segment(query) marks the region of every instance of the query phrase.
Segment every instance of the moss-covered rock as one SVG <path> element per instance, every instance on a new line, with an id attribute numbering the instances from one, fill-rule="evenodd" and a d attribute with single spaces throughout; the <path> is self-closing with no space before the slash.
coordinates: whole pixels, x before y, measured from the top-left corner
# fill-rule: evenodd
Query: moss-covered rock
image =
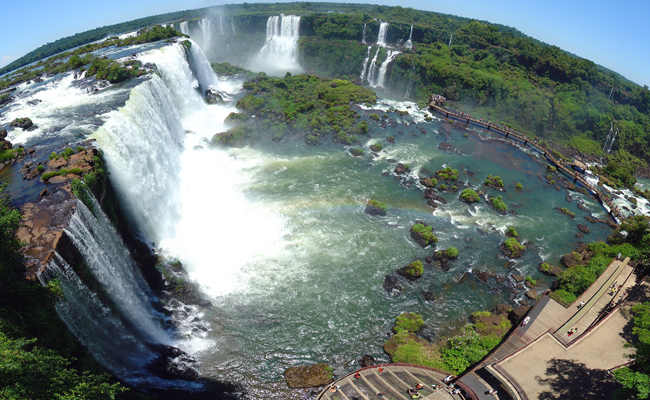
<path id="1" fill-rule="evenodd" d="M 438 238 L 433 234 L 433 230 L 432 226 L 421 222 L 418 222 L 411 227 L 411 237 L 419 244 L 423 247 L 433 244 L 438 243 Z"/>
<path id="2" fill-rule="evenodd" d="M 396 334 L 404 331 L 412 333 L 416 333 L 423 327 L 424 323 L 422 316 L 418 314 L 408 312 L 404 312 L 397 317 L 394 325 L 392 331 Z"/>
<path id="3" fill-rule="evenodd" d="M 349 151 L 351 155 L 355 157 L 359 157 L 364 155 L 364 153 L 363 149 L 357 148 L 351 148 Z"/>
<path id="4" fill-rule="evenodd" d="M 326 385 L 332 382 L 333 377 L 332 374 L 333 370 L 326 362 L 313 365 L 297 366 L 288 368 L 284 373 L 285 380 L 290 388 L 301 388 L 316 387 Z"/>
<path id="5" fill-rule="evenodd" d="M 366 213 L 372 215 L 378 215 L 385 216 L 387 213 L 387 206 L 386 204 L 373 199 L 370 199 L 367 203 L 366 207 L 364 211 Z"/>
<path id="6" fill-rule="evenodd" d="M 416 280 L 420 278 L 423 272 L 423 265 L 421 261 L 417 260 L 410 264 L 399 269 L 395 272 L 409 280 Z"/>
<path id="7" fill-rule="evenodd" d="M 556 208 L 556 209 L 566 215 L 572 217 L 570 218 L 575 218 L 575 213 L 574 213 L 566 208 L 562 207 L 563 208 L 557 207 Z"/>
<path id="8" fill-rule="evenodd" d="M 489 206 L 502 215 L 506 215 L 507 213 L 508 208 L 507 207 L 503 201 L 502 196 L 497 196 L 496 198 L 494 197 L 489 197 L 487 202 Z"/>
<path id="9" fill-rule="evenodd" d="M 509 258 L 518 258 L 524 255 L 526 248 L 524 245 L 520 244 L 516 238 L 510 237 L 503 243 L 499 247 L 502 253 Z"/>
<path id="10" fill-rule="evenodd" d="M 477 193 L 477 192 L 472 189 L 468 188 L 466 188 L 461 192 L 460 199 L 461 201 L 469 204 L 473 203 L 478 202 L 480 201 L 480 197 Z"/>

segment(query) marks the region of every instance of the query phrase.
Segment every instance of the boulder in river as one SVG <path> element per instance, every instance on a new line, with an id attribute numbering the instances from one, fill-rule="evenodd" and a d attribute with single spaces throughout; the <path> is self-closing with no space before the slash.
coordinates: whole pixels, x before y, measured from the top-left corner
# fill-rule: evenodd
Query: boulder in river
<path id="1" fill-rule="evenodd" d="M 181 350 L 175 347 L 166 345 L 157 345 L 155 348 L 156 354 L 152 361 L 148 362 L 147 369 L 160 378 L 167 379 L 196 380 L 199 375 L 196 369 L 196 360 Z"/>
<path id="2" fill-rule="evenodd" d="M 328 364 L 322 363 L 313 365 L 297 366 L 288 368 L 284 373 L 285 379 L 290 388 L 304 388 L 321 386 L 326 385 L 332 382 L 332 369 Z"/>
<path id="3" fill-rule="evenodd" d="M 392 275 L 386 275 L 384 280 L 383 287 L 389 294 L 393 294 L 391 293 L 396 292 L 398 293 L 403 291 L 404 289 L 402 285 L 399 282 L 398 278 Z"/>

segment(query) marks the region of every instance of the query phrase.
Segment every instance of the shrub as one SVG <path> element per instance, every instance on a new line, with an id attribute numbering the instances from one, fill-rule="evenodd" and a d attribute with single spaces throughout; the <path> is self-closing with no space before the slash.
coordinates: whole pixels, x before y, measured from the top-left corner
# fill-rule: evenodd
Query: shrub
<path id="1" fill-rule="evenodd" d="M 557 168 L 555 166 L 549 165 L 548 164 L 547 169 L 549 172 L 553 172 L 557 171 Z"/>
<path id="2" fill-rule="evenodd" d="M 518 237 L 518 234 L 514 227 L 509 227 L 506 233 L 507 236 L 514 237 Z"/>
<path id="3" fill-rule="evenodd" d="M 312 145 L 314 145 L 318 143 L 319 142 L 319 138 L 313 135 L 308 135 L 306 138 L 306 140 L 307 144 Z"/>
<path id="4" fill-rule="evenodd" d="M 369 118 L 375 121 L 379 121 L 380 119 L 380 117 L 376 114 L 371 114 L 370 113 Z"/>
<path id="5" fill-rule="evenodd" d="M 515 188 L 518 190 L 523 190 L 523 185 L 521 183 L 517 183 Z"/>
<path id="6" fill-rule="evenodd" d="M 74 168 L 70 169 L 60 169 L 62 170 L 48 172 L 42 175 L 41 177 L 43 181 L 46 181 L 55 176 L 67 175 L 70 174 L 81 175 L 82 172 L 80 168 Z"/>
<path id="7" fill-rule="evenodd" d="M 56 159 L 58 156 L 59 155 L 55 152 L 52 152 L 49 156 L 49 160 Z"/>
<path id="8" fill-rule="evenodd" d="M 46 168 L 42 165 L 38 165 L 37 168 L 37 169 L 39 172 L 43 172 L 45 169 Z"/>
<path id="9" fill-rule="evenodd" d="M 465 201 L 469 203 L 477 202 L 480 201 L 480 197 L 477 193 L 477 192 L 472 189 L 468 188 L 465 188 L 461 193 L 461 198 Z"/>
<path id="10" fill-rule="evenodd" d="M 359 122 L 357 125 L 357 130 L 359 133 L 366 134 L 368 133 L 368 125 L 366 120 Z"/>
<path id="11" fill-rule="evenodd" d="M 396 321 L 392 331 L 397 334 L 401 332 L 406 332 L 415 333 L 419 331 L 422 327 L 424 323 L 422 316 L 414 313 L 405 312 L 396 317 Z"/>
<path id="12" fill-rule="evenodd" d="M 540 265 L 540 269 L 544 272 L 548 272 L 552 270 L 553 268 L 554 267 L 547 263 L 543 263 Z"/>
<path id="13" fill-rule="evenodd" d="M 536 280 L 533 280 L 531 276 L 526 276 L 525 280 L 528 282 L 530 282 L 531 285 L 536 286 Z"/>
<path id="14" fill-rule="evenodd" d="M 507 239 L 506 238 L 505 244 L 506 248 L 512 253 L 515 253 L 525 248 L 525 246 L 524 246 L 518 242 L 516 238 L 512 237 Z"/>
<path id="15" fill-rule="evenodd" d="M 438 238 L 434 235 L 432 231 L 433 229 L 431 225 L 425 225 L 421 223 L 419 223 L 412 226 L 411 231 L 417 234 L 424 240 L 427 245 L 433 243 L 438 243 Z"/>
<path id="16" fill-rule="evenodd" d="M 458 257 L 459 253 L 458 249 L 454 247 L 450 247 L 446 250 L 446 254 L 448 258 L 450 258 L 454 259 Z"/>
<path id="17" fill-rule="evenodd" d="M 421 261 L 417 260 L 409 264 L 406 268 L 406 274 L 416 277 L 419 277 L 423 272 L 423 265 Z"/>
<path id="18" fill-rule="evenodd" d="M 567 291 L 561 289 L 550 292 L 549 297 L 550 297 L 565 307 L 569 306 L 577 299 L 576 295 Z"/>
<path id="19" fill-rule="evenodd" d="M 507 207 L 503 201 L 501 196 L 499 196 L 495 198 L 490 199 L 492 204 L 499 212 L 503 213 L 507 212 Z"/>

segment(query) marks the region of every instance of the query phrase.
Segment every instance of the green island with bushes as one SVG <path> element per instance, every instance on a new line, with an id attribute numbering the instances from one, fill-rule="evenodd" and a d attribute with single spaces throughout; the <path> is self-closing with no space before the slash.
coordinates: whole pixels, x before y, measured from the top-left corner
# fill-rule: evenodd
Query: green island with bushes
<path id="1" fill-rule="evenodd" d="M 461 198 L 463 202 L 470 203 L 478 202 L 480 201 L 480 197 L 477 192 L 472 189 L 468 188 L 465 188 L 461 193 Z"/>
<path id="2" fill-rule="evenodd" d="M 498 176 L 495 176 L 489 175 L 484 182 L 485 186 L 500 188 L 503 188 L 504 186 L 503 180 Z"/>
<path id="3" fill-rule="evenodd" d="M 503 201 L 502 196 L 497 196 L 496 198 L 494 197 L 490 197 L 488 201 L 494 208 L 496 211 L 503 215 L 505 215 L 506 214 L 508 209 L 506 205 Z"/>
<path id="4" fill-rule="evenodd" d="M 357 122 L 358 113 L 351 108 L 350 103 L 365 104 L 375 104 L 376 96 L 374 92 L 347 81 L 336 79 L 326 79 L 307 74 L 293 76 L 289 74 L 283 78 L 275 78 L 260 74 L 243 84 L 248 94 L 237 103 L 238 110 L 248 115 L 255 115 L 256 119 L 242 119 L 237 126 L 225 132 L 217 133 L 213 139 L 214 143 L 237 146 L 242 146 L 247 143 L 259 139 L 258 132 L 269 132 L 274 140 L 281 140 L 288 134 L 305 138 L 312 144 L 318 143 L 323 136 L 329 134 L 332 141 L 347 145 L 358 141 L 357 134 L 367 134 L 368 126 L 366 121 Z"/>
<path id="5" fill-rule="evenodd" d="M 438 238 L 433 233 L 433 228 L 431 225 L 427 225 L 420 223 L 415 223 L 411 228 L 411 235 L 417 239 L 415 240 L 421 240 L 424 246 L 438 242 Z"/>
<path id="6" fill-rule="evenodd" d="M 434 343 L 428 342 L 414 334 L 423 327 L 418 315 L 405 317 L 403 314 L 397 318 L 400 322 L 396 321 L 395 326 L 400 325 L 397 332 L 384 346 L 385 351 L 391 356 L 392 362 L 413 364 L 427 366 L 458 375 L 487 355 L 491 350 L 499 344 L 512 325 L 506 316 L 493 314 L 486 311 L 473 313 L 470 318 L 472 323 L 466 325 L 459 334 L 442 338 Z"/>

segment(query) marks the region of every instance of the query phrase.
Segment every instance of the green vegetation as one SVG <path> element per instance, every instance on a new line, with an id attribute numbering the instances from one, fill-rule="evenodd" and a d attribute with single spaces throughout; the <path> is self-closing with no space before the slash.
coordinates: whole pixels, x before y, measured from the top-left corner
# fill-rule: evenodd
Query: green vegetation
<path id="1" fill-rule="evenodd" d="M 23 155 L 24 153 L 24 148 L 20 147 L 18 148 L 12 149 L 8 149 L 1 151 L 0 152 L 0 162 L 4 162 Z"/>
<path id="2" fill-rule="evenodd" d="M 365 130 L 355 122 L 359 114 L 351 108 L 350 103 L 360 103 L 373 104 L 376 100 L 375 93 L 347 81 L 324 79 L 311 75 L 286 76 L 282 79 L 269 77 L 260 73 L 256 78 L 245 82 L 244 87 L 249 93 L 236 104 L 242 112 L 258 117 L 249 120 L 226 132 L 215 135 L 213 140 L 218 143 L 234 145 L 241 145 L 247 140 L 252 140 L 251 132 L 268 132 L 274 124 L 282 124 L 287 131 L 308 137 L 308 142 L 315 143 L 313 139 L 328 133 L 333 135 L 333 140 L 343 144 L 349 144 L 358 140 L 354 134 Z"/>
<path id="3" fill-rule="evenodd" d="M 550 272 L 553 268 L 553 266 L 547 263 L 543 263 L 540 265 L 540 269 L 544 272 Z"/>
<path id="4" fill-rule="evenodd" d="M 518 237 L 518 233 L 514 227 L 509 227 L 506 233 L 506 237 L 507 236 L 515 238 Z"/>
<path id="5" fill-rule="evenodd" d="M 451 167 L 447 167 L 439 171 L 438 169 L 436 172 L 436 177 L 440 180 L 455 181 L 459 179 L 458 170 L 456 169 L 452 169 Z"/>
<path id="6" fill-rule="evenodd" d="M 517 183 L 515 187 L 518 190 L 523 190 L 523 185 L 521 183 Z"/>
<path id="7" fill-rule="evenodd" d="M 502 180 L 499 176 L 495 176 L 489 175 L 486 179 L 484 183 L 487 186 L 492 186 L 500 188 L 504 188 L 504 184 Z"/>
<path id="8" fill-rule="evenodd" d="M 419 260 L 417 260 L 400 270 L 400 273 L 404 275 L 410 279 L 416 279 L 420 277 L 424 271 L 422 262 Z"/>
<path id="9" fill-rule="evenodd" d="M 448 247 L 446 251 L 446 256 L 451 259 L 454 259 L 458 257 L 459 253 L 458 249 L 454 247 Z"/>
<path id="10" fill-rule="evenodd" d="M 552 165 L 548 165 L 547 168 L 548 171 L 551 172 L 556 172 L 557 170 L 557 168 L 556 167 Z"/>
<path id="11" fill-rule="evenodd" d="M 81 172 L 82 173 L 80 168 L 74 168 L 70 169 L 63 169 L 55 171 L 53 171 L 42 174 L 41 178 L 43 181 L 47 181 L 51 178 L 57 176 L 67 175 L 70 174 L 81 175 Z"/>
<path id="12" fill-rule="evenodd" d="M 364 155 L 364 153 L 363 149 L 359 148 L 351 148 L 349 151 L 352 156 L 357 157 Z"/>
<path id="13" fill-rule="evenodd" d="M 382 150 L 383 149 L 383 145 L 379 144 L 374 144 L 370 146 L 371 151 L 376 152 L 378 152 Z"/>
<path id="14" fill-rule="evenodd" d="M 533 286 L 537 286 L 537 284 L 536 280 L 532 279 L 532 277 L 530 276 L 526 276 L 525 281 L 530 283 Z"/>
<path id="15" fill-rule="evenodd" d="M 517 253 L 525 249 L 525 246 L 524 246 L 518 242 L 518 241 L 515 237 L 511 237 L 505 240 L 505 245 L 509 252 L 512 253 Z"/>
<path id="16" fill-rule="evenodd" d="M 650 398 L 650 302 L 636 304 L 631 308 L 633 325 L 632 332 L 637 339 L 631 344 L 636 350 L 635 361 L 629 366 L 613 371 L 614 378 L 623 385 L 622 393 L 616 393 L 622 398 L 627 398 L 646 399 Z"/>
<path id="17" fill-rule="evenodd" d="M 573 218 L 575 218 L 575 213 L 574 213 L 566 208 L 564 207 L 560 208 L 558 208 L 558 210 L 567 215 Z"/>
<path id="18" fill-rule="evenodd" d="M 396 317 L 396 320 L 392 330 L 397 334 L 401 332 L 405 332 L 414 333 L 418 332 L 422 327 L 424 323 L 422 316 L 414 313 L 405 312 Z"/>
<path id="19" fill-rule="evenodd" d="M 372 199 L 368 201 L 367 205 L 378 209 L 382 211 L 385 214 L 387 211 L 387 206 L 385 203 Z"/>
<path id="20" fill-rule="evenodd" d="M 453 374 L 459 374 L 483 358 L 495 347 L 499 344 L 503 336 L 510 328 L 510 323 L 505 317 L 501 316 L 496 330 L 488 329 L 488 325 L 479 319 L 476 324 L 468 324 L 463 330 L 461 334 L 444 339 L 432 344 L 425 341 L 406 331 L 399 332 L 387 344 L 395 347 L 391 354 L 392 362 L 400 362 L 426 366 L 443 370 Z"/>
<path id="21" fill-rule="evenodd" d="M 431 225 L 425 225 L 421 223 L 414 224 L 411 229 L 411 232 L 415 234 L 424 240 L 425 244 L 427 245 L 438 242 L 438 238 L 434 235 L 432 231 L 433 229 Z"/>
<path id="22" fill-rule="evenodd" d="M 480 201 L 480 197 L 477 193 L 477 192 L 472 189 L 468 188 L 465 188 L 461 193 L 461 199 L 466 202 L 468 203 L 472 203 Z"/>
<path id="23" fill-rule="evenodd" d="M 634 175 L 638 166 L 643 166 L 643 162 L 635 157 L 624 151 L 620 151 L 617 155 L 610 160 L 602 172 L 618 187 L 624 187 L 629 188 L 633 187 L 636 182 Z"/>
<path id="24" fill-rule="evenodd" d="M 492 205 L 499 213 L 504 214 L 507 212 L 507 207 L 503 201 L 501 196 L 499 196 L 495 198 L 490 198 L 490 202 Z"/>
<path id="25" fill-rule="evenodd" d="M 235 66 L 227 62 L 221 63 L 211 63 L 211 67 L 218 76 L 222 76 L 226 77 L 245 74 L 246 75 L 253 75 L 254 73 L 244 68 L 238 67 L 240 66 Z"/>

